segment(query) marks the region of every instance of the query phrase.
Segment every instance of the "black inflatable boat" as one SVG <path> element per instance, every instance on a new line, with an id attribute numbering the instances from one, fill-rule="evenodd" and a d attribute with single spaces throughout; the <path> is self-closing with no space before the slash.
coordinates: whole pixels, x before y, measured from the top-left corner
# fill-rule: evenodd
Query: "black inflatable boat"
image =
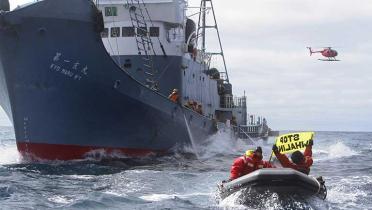
<path id="1" fill-rule="evenodd" d="M 327 191 L 323 180 L 321 177 L 317 178 L 312 177 L 292 169 L 286 168 L 267 168 L 258 170 L 234 180 L 220 184 L 219 186 L 220 194 L 221 198 L 223 199 L 235 192 L 239 190 L 243 190 L 248 189 L 247 193 L 248 192 L 252 192 L 252 190 L 258 193 L 270 192 L 277 193 L 280 195 L 299 195 L 304 197 L 317 196 L 323 199 L 326 199 Z"/>

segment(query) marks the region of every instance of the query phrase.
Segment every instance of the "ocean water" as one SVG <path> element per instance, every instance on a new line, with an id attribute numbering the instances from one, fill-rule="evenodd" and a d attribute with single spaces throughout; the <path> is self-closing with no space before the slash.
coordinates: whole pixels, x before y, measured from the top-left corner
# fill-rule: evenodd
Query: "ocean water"
<path id="1" fill-rule="evenodd" d="M 245 150 L 254 147 L 241 140 L 232 140 L 229 133 L 220 132 L 209 139 L 209 144 L 197 151 L 190 148 L 190 153 L 164 157 L 150 157 L 139 159 L 129 159 L 125 158 L 104 160 L 85 160 L 65 162 L 50 162 L 30 163 L 22 159 L 17 152 L 12 127 L 0 127 L 0 209 L 372 209 L 372 133 L 328 132 L 316 132 L 313 150 L 314 163 L 311 174 L 315 176 L 322 175 L 325 179 L 328 190 L 328 197 L 324 201 L 317 198 L 305 200 L 293 198 L 283 201 L 274 194 L 263 195 L 258 198 L 254 204 L 247 203 L 243 204 L 238 198 L 239 192 L 234 194 L 223 200 L 218 199 L 217 184 L 222 180 L 228 178 L 231 164 L 234 158 L 242 154 Z M 258 140 L 255 144 L 263 147 L 265 159 L 268 159 L 274 138 L 267 141 Z"/>

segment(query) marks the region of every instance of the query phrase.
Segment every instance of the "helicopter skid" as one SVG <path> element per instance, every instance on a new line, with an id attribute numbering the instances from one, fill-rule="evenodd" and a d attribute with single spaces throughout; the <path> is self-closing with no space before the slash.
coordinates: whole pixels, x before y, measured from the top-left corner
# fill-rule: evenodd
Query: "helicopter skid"
<path id="1" fill-rule="evenodd" d="M 317 60 L 324 61 L 340 61 L 342 60 L 332 59 L 319 59 Z"/>

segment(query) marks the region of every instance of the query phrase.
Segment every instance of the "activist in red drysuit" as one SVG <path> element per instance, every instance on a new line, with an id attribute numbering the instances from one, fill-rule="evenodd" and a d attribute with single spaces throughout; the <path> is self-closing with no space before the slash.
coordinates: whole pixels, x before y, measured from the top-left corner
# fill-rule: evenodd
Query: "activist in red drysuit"
<path id="1" fill-rule="evenodd" d="M 280 153 L 277 146 L 274 143 L 273 149 L 273 153 L 274 151 L 275 155 L 281 164 L 284 168 L 291 168 L 301 172 L 308 175 L 310 172 L 310 167 L 313 163 L 312 154 L 312 150 L 313 140 L 309 140 L 309 142 L 303 154 L 299 151 L 294 151 L 296 152 L 292 153 L 291 158 L 291 162 L 286 155 Z"/>
<path id="2" fill-rule="evenodd" d="M 230 176 L 230 180 L 233 180 L 240 177 L 250 173 L 258 169 L 265 168 L 273 168 L 273 166 L 267 161 L 262 161 L 262 149 L 261 147 L 257 147 L 256 151 L 251 152 L 247 151 L 245 155 L 235 159 L 231 168 Z"/>

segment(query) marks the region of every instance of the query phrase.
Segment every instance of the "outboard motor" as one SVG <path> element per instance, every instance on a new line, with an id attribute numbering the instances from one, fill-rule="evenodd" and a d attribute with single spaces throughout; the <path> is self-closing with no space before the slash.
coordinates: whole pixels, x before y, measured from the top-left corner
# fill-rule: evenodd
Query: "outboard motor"
<path id="1" fill-rule="evenodd" d="M 323 180 L 322 176 L 318 177 L 315 179 L 319 182 L 320 186 L 320 189 L 318 195 L 318 197 L 324 200 L 326 199 L 327 195 L 327 189 L 325 185 L 325 181 Z"/>
<path id="2" fill-rule="evenodd" d="M 10 7 L 9 0 L 0 0 L 0 11 L 10 11 Z"/>

